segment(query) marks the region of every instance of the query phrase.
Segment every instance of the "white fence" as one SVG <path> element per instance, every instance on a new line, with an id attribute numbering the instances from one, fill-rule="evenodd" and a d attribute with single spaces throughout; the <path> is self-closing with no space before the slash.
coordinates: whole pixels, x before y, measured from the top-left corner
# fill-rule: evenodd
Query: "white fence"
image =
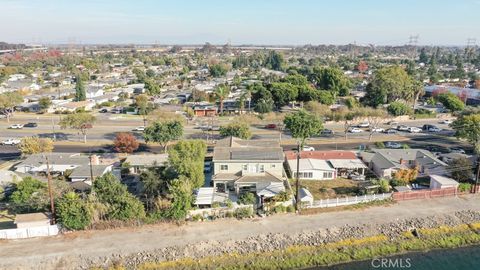
<path id="1" fill-rule="evenodd" d="M 46 226 L 41 226 L 29 228 L 22 228 L 10 229 L 0 230 L 0 239 L 16 239 L 36 237 L 45 236 L 50 236 L 57 235 L 59 232 L 59 226 L 57 225 L 48 225 Z"/>
<path id="2" fill-rule="evenodd" d="M 360 196 L 340 198 L 332 199 L 320 200 L 316 200 L 310 205 L 305 206 L 308 208 L 323 208 L 350 205 L 362 203 L 369 202 L 377 200 L 382 200 L 387 199 L 392 197 L 392 193 L 385 193 L 381 194 L 377 194 Z"/>

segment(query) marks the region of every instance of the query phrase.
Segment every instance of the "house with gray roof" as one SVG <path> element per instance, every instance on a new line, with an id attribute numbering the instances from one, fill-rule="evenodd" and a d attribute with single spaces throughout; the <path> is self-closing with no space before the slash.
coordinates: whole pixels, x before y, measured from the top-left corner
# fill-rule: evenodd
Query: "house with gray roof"
<path id="1" fill-rule="evenodd" d="M 146 169 L 154 167 L 161 167 L 165 166 L 165 165 L 168 160 L 168 154 L 137 154 L 135 155 L 130 155 L 125 159 L 124 163 L 128 164 L 131 173 L 136 174 L 140 173 Z"/>
<path id="2" fill-rule="evenodd" d="M 422 149 L 377 149 L 372 152 L 362 152 L 360 155 L 362 159 L 377 176 L 383 178 L 392 178 L 395 173 L 399 170 L 404 169 L 418 168 L 419 177 L 427 176 L 432 174 L 441 175 L 445 175 L 447 164 L 441 161 L 430 152 Z"/>
<path id="3" fill-rule="evenodd" d="M 259 196 L 267 197 L 272 197 L 285 189 L 284 181 L 286 180 L 285 173 L 283 167 L 284 157 L 283 150 L 280 146 L 279 142 L 275 140 L 244 140 L 233 137 L 229 137 L 218 141 L 214 148 L 213 161 L 213 175 L 212 179 L 217 192 L 233 192 L 238 195 L 247 192 L 253 192 Z"/>

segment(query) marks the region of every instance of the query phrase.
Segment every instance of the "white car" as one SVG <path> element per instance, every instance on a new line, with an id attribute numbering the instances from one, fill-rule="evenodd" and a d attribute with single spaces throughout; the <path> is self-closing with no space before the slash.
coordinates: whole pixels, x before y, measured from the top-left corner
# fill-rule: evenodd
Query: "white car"
<path id="1" fill-rule="evenodd" d="M 437 127 L 431 127 L 427 130 L 430 132 L 439 132 L 443 129 L 441 129 Z"/>
<path id="2" fill-rule="evenodd" d="M 8 139 L 4 141 L 1 142 L 2 145 L 16 145 L 20 143 L 21 141 L 17 139 L 15 139 L 9 138 L 11 139 Z"/>
<path id="3" fill-rule="evenodd" d="M 314 147 L 308 146 L 303 146 L 302 151 L 315 151 Z"/>
<path id="4" fill-rule="evenodd" d="M 419 133 L 423 130 L 417 127 L 409 127 L 408 130 L 408 132 L 413 133 Z"/>
<path id="5" fill-rule="evenodd" d="M 402 144 L 397 142 L 387 142 L 384 144 L 386 148 L 397 149 L 398 149 L 402 148 Z"/>
<path id="6" fill-rule="evenodd" d="M 460 148 L 452 148 L 450 149 L 451 153 L 453 153 L 466 154 L 465 150 Z"/>
<path id="7" fill-rule="evenodd" d="M 397 130 L 400 131 L 409 131 L 409 128 L 411 128 L 405 125 L 399 125 L 398 127 L 397 125 Z"/>
<path id="8" fill-rule="evenodd" d="M 442 124 L 447 124 L 448 125 L 452 123 L 453 121 L 449 119 L 446 119 L 440 122 Z"/>
<path id="9" fill-rule="evenodd" d="M 385 132 L 385 129 L 384 128 L 374 127 L 369 130 L 372 132 L 381 133 Z"/>
<path id="10" fill-rule="evenodd" d="M 351 128 L 347 131 L 351 133 L 359 133 L 363 132 L 363 130 L 358 128 Z"/>
<path id="11" fill-rule="evenodd" d="M 358 123 L 358 127 L 362 128 L 366 128 L 370 126 L 371 125 L 367 122 L 363 122 L 359 124 Z"/>
<path id="12" fill-rule="evenodd" d="M 136 128 L 132 130 L 135 131 L 144 131 L 145 129 L 145 127 L 143 126 L 138 126 L 140 127 L 136 127 Z"/>
<path id="13" fill-rule="evenodd" d="M 9 128 L 10 129 L 22 129 L 23 127 L 23 125 L 21 124 L 12 124 L 14 125 L 10 125 Z"/>

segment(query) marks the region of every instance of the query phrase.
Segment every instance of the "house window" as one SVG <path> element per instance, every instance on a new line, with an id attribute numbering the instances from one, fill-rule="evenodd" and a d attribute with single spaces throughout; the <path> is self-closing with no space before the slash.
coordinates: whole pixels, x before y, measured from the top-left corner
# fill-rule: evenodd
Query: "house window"
<path id="1" fill-rule="evenodd" d="M 262 173 L 266 170 L 264 170 L 264 165 L 260 165 L 259 168 L 259 172 Z"/>
<path id="2" fill-rule="evenodd" d="M 304 178 L 313 178 L 313 173 L 311 172 L 308 172 L 304 173 Z"/>
<path id="3" fill-rule="evenodd" d="M 242 169 L 243 171 L 247 171 L 248 170 L 248 166 L 249 165 L 246 164 L 242 165 Z"/>
<path id="4" fill-rule="evenodd" d="M 228 169 L 228 165 L 220 165 L 220 170 L 225 171 L 229 170 Z"/>
<path id="5" fill-rule="evenodd" d="M 324 172 L 323 174 L 323 178 L 326 179 L 331 179 L 333 175 L 333 173 L 331 172 Z"/>
<path id="6" fill-rule="evenodd" d="M 271 168 L 275 168 L 277 166 L 275 164 L 271 164 Z"/>

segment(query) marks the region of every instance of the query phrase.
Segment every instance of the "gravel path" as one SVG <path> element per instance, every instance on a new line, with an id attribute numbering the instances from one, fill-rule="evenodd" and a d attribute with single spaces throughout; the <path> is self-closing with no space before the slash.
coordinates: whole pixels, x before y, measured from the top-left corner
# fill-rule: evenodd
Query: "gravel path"
<path id="1" fill-rule="evenodd" d="M 168 224 L 114 230 L 81 232 L 49 238 L 39 238 L 0 242 L 0 269 L 70 269 L 87 268 L 90 264 L 101 265 L 117 261 L 125 262 L 132 266 L 146 260 L 157 260 L 172 259 L 186 256 L 199 257 L 233 251 L 246 252 L 275 249 L 294 244 L 307 244 L 312 245 L 352 237 L 360 237 L 382 233 L 393 238 L 398 232 L 421 227 L 436 227 L 440 225 L 452 225 L 480 221 L 480 196 L 464 196 L 456 198 L 443 198 L 400 202 L 388 207 L 374 207 L 363 210 L 324 213 L 310 216 L 280 215 L 269 217 L 264 219 L 244 220 L 225 219 L 212 222 L 192 223 L 180 227 Z"/>

